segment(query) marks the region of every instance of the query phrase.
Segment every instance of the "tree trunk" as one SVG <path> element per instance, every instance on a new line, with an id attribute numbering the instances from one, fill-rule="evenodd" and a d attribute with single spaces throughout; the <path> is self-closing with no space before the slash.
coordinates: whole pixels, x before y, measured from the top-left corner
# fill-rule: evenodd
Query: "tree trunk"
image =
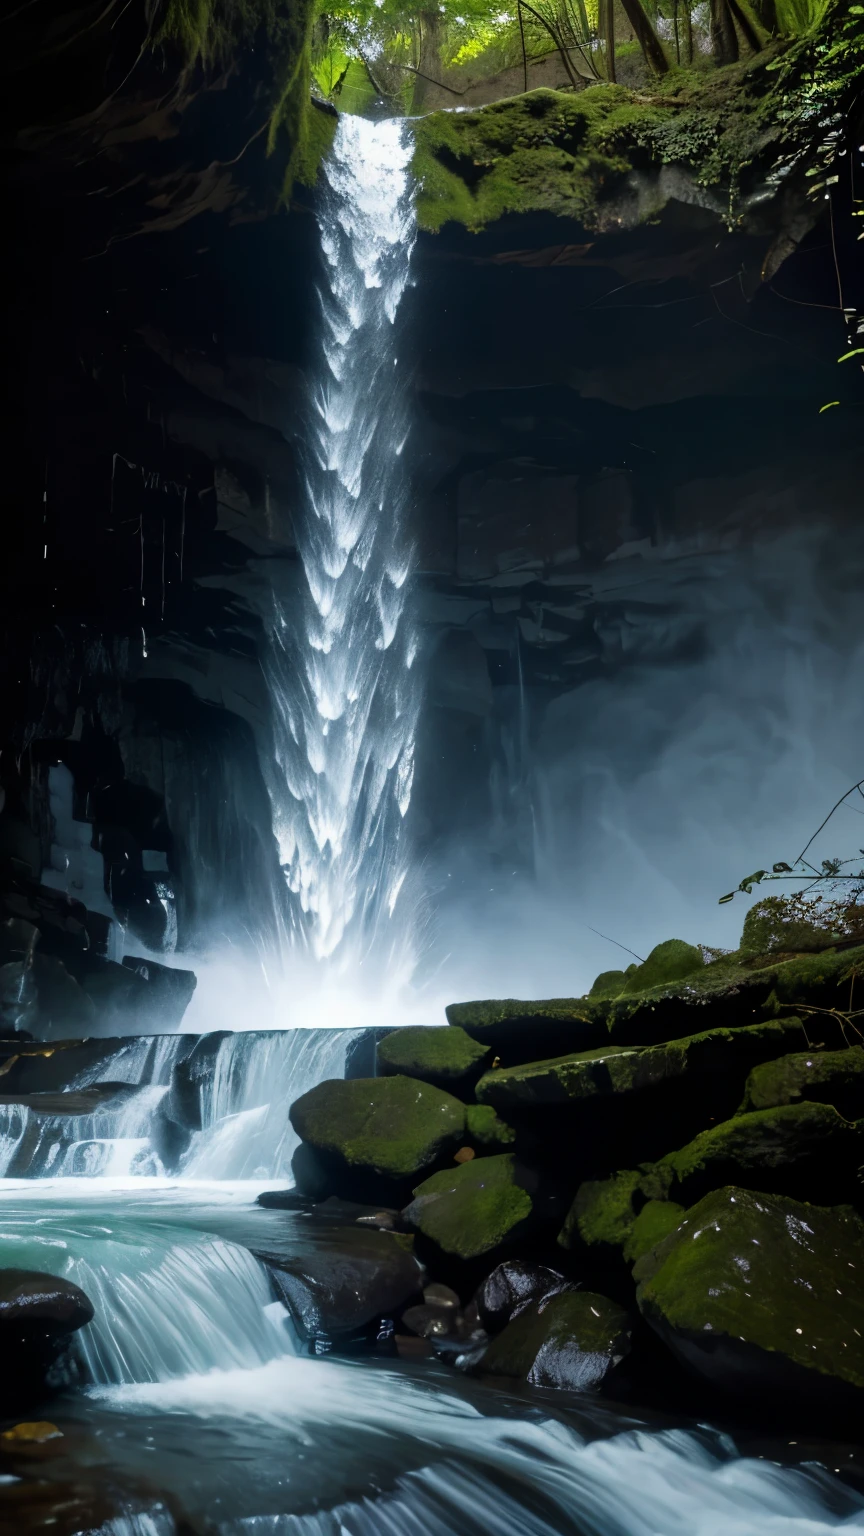
<path id="1" fill-rule="evenodd" d="M 685 0 L 684 13 L 685 46 L 686 56 L 686 61 L 688 65 L 692 65 L 694 53 L 693 39 L 692 16 L 690 5 L 690 0 Z"/>
<path id="2" fill-rule="evenodd" d="M 755 0 L 755 9 L 759 21 L 766 31 L 773 35 L 777 34 L 779 30 L 779 24 L 777 11 L 776 0 Z"/>
<path id="3" fill-rule="evenodd" d="M 717 65 L 724 65 L 736 62 L 739 56 L 738 38 L 731 12 L 727 0 L 710 0 L 710 24 L 712 51 Z"/>
<path id="4" fill-rule="evenodd" d="M 737 0 L 726 0 L 733 18 L 733 23 L 737 25 L 749 49 L 755 53 L 761 51 L 762 43 L 750 18 Z"/>
<path id="5" fill-rule="evenodd" d="M 669 64 L 662 46 L 644 9 L 640 0 L 621 0 L 623 9 L 638 40 L 647 64 L 654 73 L 662 75 L 668 71 Z"/>
<path id="6" fill-rule="evenodd" d="M 614 8 L 614 0 L 601 0 L 600 11 L 601 35 L 605 44 L 606 79 L 613 84 L 616 80 L 615 47 Z"/>
<path id="7" fill-rule="evenodd" d="M 415 78 L 415 84 L 413 100 L 413 110 L 418 111 L 423 109 L 431 87 L 431 83 L 439 81 L 442 73 L 441 54 L 441 14 L 439 10 L 430 8 L 419 11 L 418 22 L 420 34 L 419 60 L 417 66 L 419 73 Z"/>

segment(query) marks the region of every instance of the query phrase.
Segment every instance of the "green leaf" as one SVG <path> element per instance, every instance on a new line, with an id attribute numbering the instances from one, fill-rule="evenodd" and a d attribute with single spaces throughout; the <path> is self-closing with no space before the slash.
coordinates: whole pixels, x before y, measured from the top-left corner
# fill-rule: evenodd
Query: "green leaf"
<path id="1" fill-rule="evenodd" d="M 737 888 L 749 895 L 752 890 L 752 886 L 759 883 L 766 877 L 767 871 L 763 870 L 758 870 L 744 879 Z"/>
<path id="2" fill-rule="evenodd" d="M 721 897 L 718 904 L 725 904 L 732 901 L 736 893 L 734 891 Z"/>
<path id="3" fill-rule="evenodd" d="M 856 356 L 864 354 L 864 347 L 860 347 L 852 350 L 840 357 L 837 361 L 842 362 Z"/>
<path id="4" fill-rule="evenodd" d="M 831 408 L 835 406 L 839 406 L 840 402 L 838 401 L 833 401 L 827 403 L 821 407 L 818 413 L 821 414 Z"/>

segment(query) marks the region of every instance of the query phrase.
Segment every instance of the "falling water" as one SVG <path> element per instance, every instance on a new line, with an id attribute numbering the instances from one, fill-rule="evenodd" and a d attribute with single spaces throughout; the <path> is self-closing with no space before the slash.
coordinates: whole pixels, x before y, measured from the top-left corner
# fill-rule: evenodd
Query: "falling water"
<path id="1" fill-rule="evenodd" d="M 281 859 L 294 904 L 297 937 L 315 961 L 329 961 L 350 970 L 375 950 L 391 961 L 399 925 L 391 921 L 407 872 L 403 824 L 411 790 L 418 695 L 412 667 L 416 643 L 404 613 L 410 558 L 404 527 L 406 489 L 402 453 L 408 431 L 405 388 L 398 364 L 394 323 L 406 284 L 415 232 L 409 165 L 412 149 L 404 124 L 342 115 L 327 163 L 318 217 L 325 278 L 320 296 L 322 321 L 304 468 L 308 507 L 296 533 L 306 582 L 302 602 L 274 602 L 267 670 L 273 705 L 276 752 L 281 778 L 273 806 Z"/>

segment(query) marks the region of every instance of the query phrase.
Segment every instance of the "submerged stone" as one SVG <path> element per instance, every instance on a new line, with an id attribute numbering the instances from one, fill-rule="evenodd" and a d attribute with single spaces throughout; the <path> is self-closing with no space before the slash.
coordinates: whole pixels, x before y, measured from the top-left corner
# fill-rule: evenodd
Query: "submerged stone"
<path id="1" fill-rule="evenodd" d="M 0 1414 L 10 1414 L 42 1399 L 52 1387 L 52 1373 L 72 1334 L 90 1322 L 94 1315 L 94 1308 L 86 1294 L 73 1282 L 44 1273 L 5 1267 L 0 1273 Z"/>
<path id="2" fill-rule="evenodd" d="M 483 1373 L 519 1379 L 536 1386 L 576 1391 L 597 1391 L 630 1349 L 631 1319 L 618 1305 L 602 1296 L 587 1291 L 567 1290 L 553 1293 L 529 1303 L 492 1342 L 482 1360 Z"/>
<path id="3" fill-rule="evenodd" d="M 435 1174 L 415 1188 L 413 1200 L 403 1212 L 404 1220 L 442 1253 L 458 1260 L 473 1260 L 507 1246 L 523 1228 L 534 1211 L 532 1192 L 537 1183 L 535 1177 L 520 1165 L 511 1153 L 477 1159 Z"/>
<path id="4" fill-rule="evenodd" d="M 470 1093 L 485 1066 L 491 1065 L 492 1053 L 489 1047 L 477 1042 L 459 1027 L 450 1025 L 438 1028 L 421 1026 L 404 1028 L 390 1032 L 379 1042 L 377 1057 L 379 1070 L 383 1077 L 400 1074 L 433 1084 L 457 1095 Z"/>
<path id="5" fill-rule="evenodd" d="M 864 1125 L 845 1120 L 832 1106 L 805 1102 L 739 1115 L 701 1133 L 685 1147 L 662 1158 L 642 1175 L 641 1187 L 647 1195 L 662 1199 L 670 1197 L 692 1203 L 710 1190 L 732 1183 L 759 1190 L 839 1201 L 855 1195 L 857 1171 L 864 1158 Z"/>
<path id="6" fill-rule="evenodd" d="M 864 1118 L 864 1046 L 856 1045 L 837 1051 L 822 1052 L 806 1051 L 763 1064 L 753 1069 L 747 1080 L 743 1110 L 758 1110 L 806 1100 L 830 1104 L 848 1119 Z"/>
<path id="7" fill-rule="evenodd" d="M 338 1180 L 339 1174 L 374 1175 L 398 1184 L 407 1183 L 445 1157 L 452 1155 L 464 1140 L 465 1108 L 459 1101 L 436 1087 L 402 1076 L 379 1079 L 329 1080 L 318 1085 L 292 1104 L 289 1117 L 294 1130 L 315 1155 L 316 1164 Z M 329 1192 L 344 1192 L 338 1187 Z"/>
<path id="8" fill-rule="evenodd" d="M 642 1314 L 683 1363 L 716 1386 L 739 1395 L 789 1394 L 807 1406 L 859 1396 L 864 1407 L 864 1224 L 854 1212 L 844 1207 L 830 1209 L 735 1187 L 723 1187 L 706 1196 L 684 1216 L 676 1229 L 636 1263 L 637 1299 Z"/>

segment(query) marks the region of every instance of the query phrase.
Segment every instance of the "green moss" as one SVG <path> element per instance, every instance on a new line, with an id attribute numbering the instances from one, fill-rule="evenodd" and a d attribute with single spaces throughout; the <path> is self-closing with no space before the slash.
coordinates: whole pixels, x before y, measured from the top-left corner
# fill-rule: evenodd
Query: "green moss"
<path id="1" fill-rule="evenodd" d="M 446 1012 L 449 1023 L 461 1028 L 477 1042 L 490 1048 L 506 1062 L 535 1060 L 562 1051 L 579 1051 L 606 1044 L 605 1005 L 598 1000 L 554 998 L 546 1000 L 492 999 L 448 1005 Z"/>
<path id="2" fill-rule="evenodd" d="M 753 1069 L 747 1081 L 742 1111 L 760 1110 L 797 1102 L 803 1099 L 830 1104 L 848 1119 L 864 1118 L 864 1046 L 854 1046 L 839 1051 L 823 1052 L 806 1051 L 763 1064 Z"/>
<path id="3" fill-rule="evenodd" d="M 598 975 L 588 993 L 588 998 L 606 998 L 618 996 L 623 989 L 628 973 L 622 970 L 609 970 Z M 630 970 L 636 968 L 631 966 Z"/>
<path id="4" fill-rule="evenodd" d="M 624 1256 L 628 1263 L 635 1263 L 651 1252 L 672 1233 L 676 1231 L 685 1213 L 685 1208 L 675 1202 L 652 1199 L 647 1202 L 638 1213 L 623 1244 Z"/>
<path id="5" fill-rule="evenodd" d="M 493 1341 L 483 1358 L 482 1373 L 527 1381 L 530 1385 L 586 1390 L 598 1385 L 612 1364 L 618 1362 L 629 1350 L 630 1318 L 618 1305 L 602 1295 L 585 1291 L 565 1290 L 532 1303 L 515 1317 Z"/>
<path id="6" fill-rule="evenodd" d="M 845 1120 L 832 1106 L 813 1103 L 797 1103 L 740 1115 L 700 1133 L 687 1146 L 660 1159 L 643 1178 L 643 1189 L 662 1198 L 679 1191 L 684 1199 L 697 1199 L 708 1189 L 734 1182 L 753 1188 L 807 1195 L 815 1187 L 826 1204 L 847 1198 L 855 1186 L 855 1173 L 864 1156 L 864 1126 Z"/>
<path id="7" fill-rule="evenodd" d="M 403 1213 L 406 1221 L 446 1255 L 466 1261 L 489 1254 L 511 1241 L 532 1214 L 533 1202 L 523 1183 L 524 1177 L 513 1155 L 503 1154 L 474 1160 L 433 1175 L 415 1189 L 413 1201 Z"/>
<path id="8" fill-rule="evenodd" d="M 793 952 L 822 951 L 843 936 L 832 932 L 825 924 L 808 918 L 805 913 L 792 909 L 788 898 L 769 897 L 755 904 L 747 913 L 744 922 L 740 949 L 743 955 L 767 955 L 776 951 Z M 818 908 L 814 908 L 814 920 L 818 915 Z"/>
<path id="9" fill-rule="evenodd" d="M 637 1170 L 620 1170 L 608 1179 L 582 1182 L 558 1238 L 559 1245 L 566 1249 L 584 1247 L 614 1250 L 622 1249 L 630 1234 L 636 1215 L 634 1200 L 641 1185 L 641 1173 Z"/>
<path id="10" fill-rule="evenodd" d="M 491 1106 L 468 1104 L 466 1108 L 466 1133 L 468 1142 L 474 1147 L 486 1151 L 496 1151 L 503 1150 L 515 1142 L 516 1134 L 513 1128 L 500 1118 Z"/>
<path id="11" fill-rule="evenodd" d="M 464 1139 L 465 1117 L 464 1106 L 442 1090 L 406 1077 L 378 1079 L 329 1080 L 318 1085 L 291 1105 L 290 1120 L 296 1133 L 320 1155 L 336 1159 L 351 1170 L 366 1169 L 393 1179 L 410 1179 L 458 1147 Z"/>
<path id="12" fill-rule="evenodd" d="M 386 1075 L 402 1073 L 458 1092 L 459 1088 L 472 1086 L 483 1067 L 491 1058 L 491 1049 L 474 1040 L 458 1026 L 427 1027 L 417 1026 L 393 1031 L 380 1042 L 378 1049 L 378 1068 Z"/>
<path id="13" fill-rule="evenodd" d="M 639 993 L 652 988 L 669 984 L 685 979 L 704 969 L 705 961 L 701 950 L 681 940 L 671 939 L 656 946 L 642 964 L 632 969 L 622 990 L 626 994 Z"/>
<path id="14" fill-rule="evenodd" d="M 659 110 L 639 103 L 623 88 L 603 84 L 573 96 L 543 88 L 466 113 L 436 112 L 416 123 L 413 169 L 419 184 L 417 207 L 420 226 L 437 230 L 450 218 L 476 231 L 505 213 L 546 210 L 592 223 L 601 189 L 622 184 L 632 166 L 622 148 L 637 122 L 659 114 Z"/>
<path id="15" fill-rule="evenodd" d="M 616 201 L 626 196 L 630 220 L 654 217 L 669 195 L 654 179 L 650 191 L 646 180 L 638 204 L 630 180 L 634 172 L 657 173 L 664 164 L 684 167 L 698 186 L 716 189 L 715 204 L 733 226 L 749 193 L 758 195 L 765 178 L 783 164 L 819 168 L 825 125 L 832 112 L 843 112 L 852 103 L 864 64 L 864 27 L 858 7 L 832 0 L 816 28 L 797 40 L 772 42 L 756 56 L 722 69 L 673 70 L 663 80 L 663 94 L 650 96 L 607 84 L 592 85 L 577 94 L 540 90 L 468 112 L 437 112 L 417 121 L 414 167 L 419 183 L 418 214 L 421 226 L 435 231 L 450 219 L 476 231 L 508 212 L 547 211 L 579 220 L 590 230 L 621 221 Z"/>
<path id="16" fill-rule="evenodd" d="M 479 1100 L 506 1110 L 509 1106 L 539 1106 L 644 1091 L 677 1078 L 709 1076 L 715 1081 L 719 1075 L 742 1081 L 752 1062 L 768 1060 L 784 1049 L 793 1050 L 806 1043 L 807 1034 L 799 1018 L 773 1020 L 737 1028 L 716 1027 L 682 1039 L 642 1048 L 608 1046 L 602 1049 L 491 1071 L 482 1076 L 475 1091 Z"/>
<path id="17" fill-rule="evenodd" d="M 706 1333 L 715 1357 L 741 1343 L 766 1355 L 774 1355 L 803 1369 L 864 1388 L 864 1292 L 857 1278 L 864 1272 L 864 1223 L 845 1208 L 826 1209 L 789 1199 L 728 1187 L 709 1194 L 688 1212 L 674 1232 L 635 1266 L 640 1310 L 665 1339 L 685 1346 L 687 1364 L 711 1371 L 711 1354 L 706 1353 Z M 759 1383 L 769 1365 L 750 1362 L 748 1374 L 745 1352 L 739 1352 L 746 1368 L 735 1379 L 740 1390 Z M 688 1339 L 699 1345 L 698 1351 L 688 1346 Z"/>

